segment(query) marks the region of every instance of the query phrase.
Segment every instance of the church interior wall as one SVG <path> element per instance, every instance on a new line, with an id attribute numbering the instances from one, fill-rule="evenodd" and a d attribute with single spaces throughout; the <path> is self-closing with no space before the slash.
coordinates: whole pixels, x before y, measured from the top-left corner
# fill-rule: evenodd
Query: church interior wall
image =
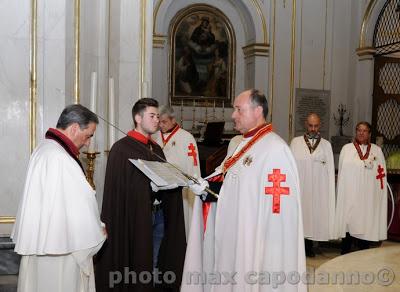
<path id="1" fill-rule="evenodd" d="M 216 6 L 227 15 L 234 27 L 237 46 L 236 50 L 235 95 L 249 87 L 260 87 L 269 97 L 274 130 L 288 142 L 291 137 L 289 122 L 296 87 L 331 91 L 331 115 L 335 112 L 339 103 L 345 104 L 351 113 L 351 122 L 345 129 L 345 134 L 351 135 L 356 122 L 362 119 L 371 120 L 373 59 L 357 56 L 356 50 L 360 45 L 360 31 L 366 9 L 374 2 L 374 6 L 366 23 L 365 46 L 371 46 L 373 29 L 379 11 L 385 1 L 381 0 L 350 1 L 346 0 L 282 0 L 221 0 L 217 1 L 205 0 L 200 3 Z M 171 21 L 178 11 L 187 6 L 199 2 L 191 0 L 123 0 L 117 1 L 81 1 L 80 102 L 86 106 L 90 106 L 91 80 L 92 72 L 97 72 L 97 112 L 105 118 L 109 117 L 108 94 L 108 77 L 114 78 L 115 110 L 115 124 L 125 132 L 132 128 L 131 107 L 139 97 L 154 96 L 163 104 L 168 103 L 169 31 Z M 30 34 L 30 2 L 7 1 L 0 3 L 0 52 L 0 86 L 1 106 L 0 110 L 1 158 L 0 216 L 15 216 L 19 198 L 21 194 L 30 152 L 29 146 Z M 41 141 L 47 128 L 54 127 L 61 110 L 67 105 L 74 102 L 74 1 L 55 0 L 51 1 L 38 1 L 37 102 L 36 145 Z M 103 182 L 107 157 L 104 151 L 109 149 L 109 130 L 101 121 L 96 136 L 97 149 L 101 152 L 96 161 L 95 183 L 97 188 L 99 205 L 101 205 Z M 219 118 L 223 111 L 227 130 L 234 129 L 230 117 L 233 109 L 217 107 L 210 103 L 209 107 L 196 109 L 195 118 L 197 122 Z M 256 43 L 266 43 L 270 46 L 267 56 L 253 56 L 245 58 L 242 47 Z M 193 129 L 193 107 L 183 107 L 184 128 Z M 153 47 L 153 33 L 164 37 L 164 46 Z M 10 232 L 10 225 L 0 223 L 0 234 Z M 331 135 L 336 135 L 337 128 L 331 117 L 329 126 Z M 180 106 L 176 107 L 178 122 L 182 119 Z M 157 8 L 158 12 L 154 22 L 153 15 Z M 117 132 L 117 139 L 124 135 Z"/>
<path id="2" fill-rule="evenodd" d="M 202 1 L 202 4 L 207 4 L 215 7 L 222 11 L 231 22 L 235 33 L 236 42 L 235 71 L 235 81 L 234 94 L 240 92 L 246 88 L 246 83 L 253 82 L 253 79 L 247 73 L 247 69 L 254 71 L 254 66 L 248 69 L 245 62 L 241 48 L 249 43 L 259 39 L 261 43 L 261 30 L 256 33 L 254 22 L 250 11 L 252 7 L 247 3 L 240 1 L 224 1 Z M 169 81 L 165 76 L 169 76 L 169 60 L 170 38 L 166 37 L 165 45 L 161 48 L 153 48 L 153 75 L 155 78 L 153 81 L 153 93 L 154 97 L 158 98 L 162 104 L 168 104 Z M 172 23 L 175 16 L 187 6 L 198 3 L 198 1 L 188 1 L 180 0 L 170 1 L 162 1 L 158 11 L 155 23 L 155 33 L 159 35 L 169 36 Z M 191 107 L 183 107 L 184 127 L 190 129 L 193 122 L 193 113 Z M 233 111 L 227 107 L 224 110 L 227 130 L 233 130 L 233 125 L 229 117 Z M 205 108 L 196 109 L 197 116 L 203 120 L 209 120 L 215 117 L 207 115 L 207 119 Z M 174 109 L 180 112 L 180 107 Z M 264 72 L 269 71 L 266 66 Z M 206 112 L 211 113 L 211 108 Z M 210 108 L 213 106 L 211 102 Z M 219 109 L 221 113 L 223 109 Z"/>

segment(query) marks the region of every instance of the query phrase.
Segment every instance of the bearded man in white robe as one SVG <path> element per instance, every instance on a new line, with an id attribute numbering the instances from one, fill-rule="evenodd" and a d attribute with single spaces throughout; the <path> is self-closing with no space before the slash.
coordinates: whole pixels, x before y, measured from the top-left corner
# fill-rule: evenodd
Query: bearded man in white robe
<path id="1" fill-rule="evenodd" d="M 370 142 L 371 126 L 368 122 L 359 122 L 356 127 L 356 136 L 354 141 L 343 146 L 339 158 L 339 162 L 337 192 L 337 204 L 335 222 L 335 231 L 338 238 L 342 238 L 342 247 L 341 254 L 350 253 L 353 241 L 357 242 L 358 248 L 363 249 L 367 249 L 370 245 L 370 241 L 380 241 L 387 239 L 387 176 L 385 159 L 380 147 Z"/>
<path id="2" fill-rule="evenodd" d="M 153 135 L 152 138 L 159 144 L 163 151 L 168 162 L 176 166 L 183 171 L 188 174 L 195 177 L 200 177 L 200 164 L 197 144 L 192 134 L 182 128 L 177 124 L 174 111 L 171 107 L 163 106 L 165 107 L 160 107 L 159 114 L 159 125 L 160 131 Z M 182 192 L 186 239 L 188 238 L 193 210 L 195 196 L 188 187 L 183 187 Z"/>
<path id="3" fill-rule="evenodd" d="M 299 279 L 304 276 L 305 268 L 304 239 L 300 201 L 300 188 L 296 164 L 289 147 L 279 136 L 272 132 L 272 125 L 265 122 L 268 112 L 267 98 L 257 90 L 253 89 L 242 93 L 235 99 L 232 117 L 235 123 L 235 129 L 242 133 L 243 137 L 229 158 L 225 160 L 222 168 L 211 175 L 208 180 L 213 182 L 222 181 L 215 213 L 215 220 L 211 223 L 203 207 L 203 218 L 199 220 L 194 217 L 187 250 L 181 291 L 221 291 L 306 291 L 306 287 Z M 190 185 L 193 191 L 204 196 L 204 190 L 207 185 L 213 190 L 213 184 L 202 181 L 198 184 Z M 199 244 L 199 240 L 211 239 L 212 243 L 206 246 L 211 250 L 205 250 L 204 244 Z M 207 224 L 205 231 L 193 225 L 197 223 Z M 214 224 L 215 230 L 211 236 L 206 232 L 212 227 L 208 224 Z M 213 268 L 210 271 L 210 261 Z M 292 281 L 294 276 L 298 281 Z"/>
<path id="4" fill-rule="evenodd" d="M 15 251 L 22 256 L 19 273 L 18 286 L 18 292 L 72 292 L 95 291 L 92 257 L 100 248 L 106 237 L 106 232 L 100 220 L 95 192 L 86 179 L 83 167 L 78 158 L 80 147 L 88 146 L 98 123 L 98 118 L 93 112 L 80 105 L 70 105 L 64 109 L 58 121 L 56 129 L 50 128 L 46 133 L 46 138 L 35 150 L 30 159 L 24 191 L 20 203 L 13 231 L 11 236 L 15 245 Z"/>
<path id="5" fill-rule="evenodd" d="M 303 136 L 295 137 L 292 141 L 290 147 L 296 161 L 299 172 L 301 192 L 301 199 L 303 219 L 305 242 L 306 255 L 309 257 L 316 257 L 313 248 L 313 241 L 327 241 L 334 238 L 335 195 L 335 174 L 333 153 L 331 145 L 328 141 L 321 137 L 319 131 L 321 123 L 318 115 L 314 113 L 310 113 L 305 122 L 306 132 Z"/>

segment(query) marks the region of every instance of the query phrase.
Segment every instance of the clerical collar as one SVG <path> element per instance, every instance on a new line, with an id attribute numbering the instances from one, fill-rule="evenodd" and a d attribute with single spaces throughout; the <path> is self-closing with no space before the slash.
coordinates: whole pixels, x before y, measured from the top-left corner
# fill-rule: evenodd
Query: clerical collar
<path id="1" fill-rule="evenodd" d="M 68 137 L 58 130 L 53 128 L 49 128 L 45 135 L 46 140 L 47 139 L 51 139 L 56 141 L 60 144 L 65 148 L 64 146 L 65 146 L 69 149 L 65 149 L 68 151 L 66 152 L 70 152 L 76 157 L 78 157 L 80 153 L 79 150 L 73 142 Z M 63 145 L 60 143 L 61 142 L 65 145 Z"/>
<path id="2" fill-rule="evenodd" d="M 353 146 L 354 145 L 356 149 L 360 159 L 363 160 L 364 160 L 368 159 L 370 152 L 371 147 L 371 143 L 365 144 L 360 144 L 358 140 L 356 138 L 353 142 Z M 367 147 L 366 152 L 364 155 L 361 149 L 360 145 L 366 145 Z"/>
<path id="3" fill-rule="evenodd" d="M 82 170 L 85 175 L 85 172 L 81 163 L 79 159 L 78 160 L 79 154 L 79 150 L 76 146 L 68 137 L 58 130 L 53 128 L 49 128 L 45 135 L 45 138 L 53 140 L 63 147 L 66 152 L 76 161 Z"/>
<path id="4" fill-rule="evenodd" d="M 244 139 L 245 138 L 249 138 L 253 136 L 260 130 L 266 126 L 267 126 L 267 123 L 265 123 L 261 125 L 248 131 L 247 133 L 243 134 Z"/>
<path id="5" fill-rule="evenodd" d="M 155 143 L 150 137 L 150 135 L 146 136 L 139 132 L 135 130 L 132 130 L 128 132 L 127 135 L 140 142 L 146 145 L 150 143 L 155 144 Z"/>

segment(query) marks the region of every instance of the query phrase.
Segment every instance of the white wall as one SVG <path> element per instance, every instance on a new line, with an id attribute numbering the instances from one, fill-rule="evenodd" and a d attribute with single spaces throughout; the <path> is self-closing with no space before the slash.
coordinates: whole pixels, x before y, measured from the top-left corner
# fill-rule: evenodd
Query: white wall
<path id="1" fill-rule="evenodd" d="M 351 122 L 345 129 L 345 133 L 351 135 L 356 122 L 362 119 L 370 120 L 372 101 L 372 79 L 373 60 L 360 60 L 355 51 L 358 47 L 361 23 L 369 1 L 375 1 L 376 5 L 367 24 L 366 46 L 371 45 L 373 27 L 384 0 L 263 0 L 252 1 L 242 0 L 204 0 L 200 2 L 215 6 L 226 14 L 234 25 L 237 46 L 235 91 L 236 95 L 249 86 L 256 86 L 268 93 L 272 110 L 272 120 L 275 129 L 284 139 L 289 140 L 290 98 L 296 87 L 331 90 L 331 113 L 335 112 L 339 103 L 345 103 L 351 112 Z M 135 101 L 144 95 L 142 81 L 148 84 L 147 95 L 156 97 L 161 103 L 167 103 L 168 94 L 168 42 L 161 48 L 152 48 L 153 20 L 153 8 L 159 7 L 154 29 L 155 33 L 167 36 L 170 22 L 179 10 L 197 1 L 191 0 L 156 0 L 152 1 L 132 0 L 109 1 L 105 0 L 81 0 L 81 48 L 80 87 L 81 103 L 89 107 L 90 81 L 91 72 L 98 72 L 98 94 L 97 113 L 108 118 L 108 77 L 114 77 L 116 102 L 115 107 L 116 124 L 125 132 L 132 128 L 131 108 Z M 17 1 L 7 0 L 0 3 L 0 133 L 2 138 L 0 142 L 0 216 L 15 215 L 25 176 L 29 155 L 29 73 L 30 1 Z M 47 128 L 54 127 L 62 109 L 73 101 L 74 64 L 73 11 L 73 1 L 61 0 L 38 1 L 38 40 L 37 144 L 41 141 Z M 101 204 L 106 158 L 104 151 L 109 148 L 107 127 L 101 121 L 97 134 L 97 146 L 101 153 L 96 162 L 95 182 L 98 190 L 98 199 Z M 242 47 L 254 43 L 270 43 L 269 57 L 244 58 Z M 186 107 L 183 111 L 186 129 L 192 127 L 192 107 Z M 230 121 L 231 109 L 225 108 L 224 115 L 227 130 L 234 126 Z M 146 3 L 146 18 L 143 36 L 141 19 L 142 3 Z M 205 108 L 196 110 L 196 120 L 205 120 Z M 0 224 L 0 234 L 9 232 L 11 226 Z M 329 126 L 331 135 L 337 134 L 332 118 Z M 222 108 L 217 108 L 215 112 L 218 118 L 222 116 Z M 207 116 L 212 120 L 213 110 L 211 105 Z M 146 42 L 143 51 L 140 43 L 144 35 Z M 180 121 L 180 108 L 176 106 L 178 119 Z M 264 32 L 263 19 L 267 28 Z M 292 24 L 293 12 L 296 18 Z"/>

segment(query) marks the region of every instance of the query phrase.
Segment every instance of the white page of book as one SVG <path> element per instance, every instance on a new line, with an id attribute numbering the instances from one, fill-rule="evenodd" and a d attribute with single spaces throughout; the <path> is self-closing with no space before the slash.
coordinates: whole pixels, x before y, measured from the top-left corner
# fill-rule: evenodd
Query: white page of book
<path id="1" fill-rule="evenodd" d="M 129 159 L 131 163 L 132 163 L 138 168 L 150 179 L 158 186 L 166 186 L 175 184 L 179 186 L 188 186 L 188 179 L 184 175 L 171 165 L 167 163 L 155 161 L 149 161 L 138 159 Z"/>

